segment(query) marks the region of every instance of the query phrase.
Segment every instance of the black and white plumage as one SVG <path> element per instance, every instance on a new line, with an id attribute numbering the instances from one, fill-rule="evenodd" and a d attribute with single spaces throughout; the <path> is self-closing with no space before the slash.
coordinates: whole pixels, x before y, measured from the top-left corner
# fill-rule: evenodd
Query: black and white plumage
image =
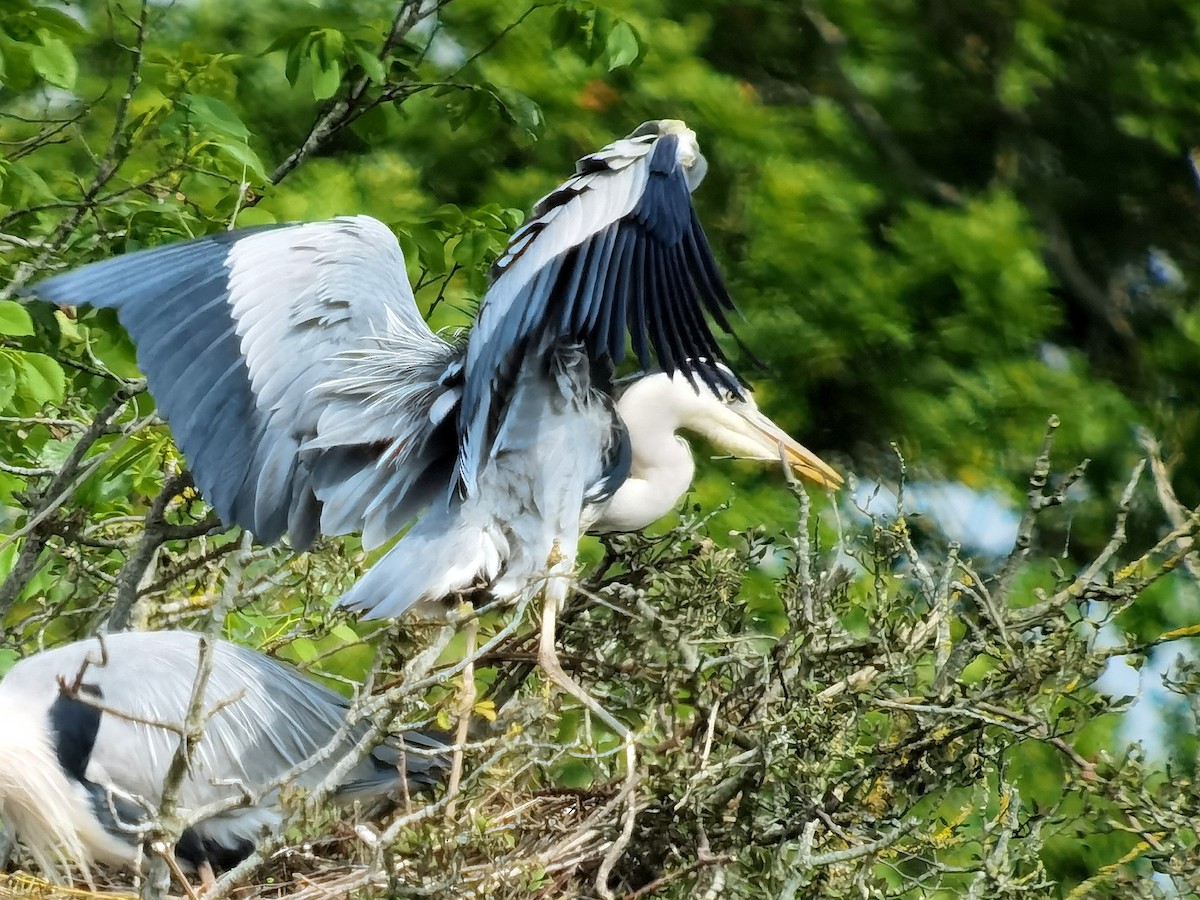
<path id="1" fill-rule="evenodd" d="M 653 363 L 713 392 L 743 398 L 742 384 L 725 365 L 705 316 L 728 328 L 723 311 L 733 308 L 689 198 L 707 166 L 691 131 L 678 121 L 646 123 L 628 137 L 580 160 L 574 176 L 540 202 L 493 268 L 493 281 L 465 344 L 451 345 L 428 329 L 415 304 L 398 244 L 386 227 L 367 216 L 223 234 L 103 261 L 34 285 L 43 300 L 115 308 L 137 345 L 140 365 L 202 492 L 225 521 L 242 525 L 267 542 L 287 532 L 298 549 L 318 535 L 362 531 L 365 547 L 377 547 L 426 510 L 414 527 L 350 590 L 343 603 L 378 616 L 397 615 L 412 605 L 479 589 L 509 596 L 539 582 L 552 556 L 571 567 L 581 526 L 581 509 L 605 502 L 624 482 L 631 464 L 627 435 L 612 403 L 611 371 L 625 358 L 627 338 L 644 369 Z"/>
<path id="2" fill-rule="evenodd" d="M 725 311 L 733 308 L 690 199 L 708 169 L 693 132 L 679 121 L 645 123 L 626 138 L 579 160 L 574 176 L 535 205 L 530 220 L 515 233 L 493 268 L 493 283 L 481 307 L 466 353 L 467 380 L 460 417 L 463 446 L 462 475 L 466 492 L 472 492 L 487 455 L 513 372 L 525 355 L 547 353 L 555 341 L 579 342 L 593 363 L 611 366 L 625 359 L 627 332 L 641 366 L 650 366 L 652 353 L 668 375 L 679 369 L 695 373 L 714 390 L 742 391 L 731 370 L 711 364 L 725 359 L 705 320 L 706 311 L 728 332 Z"/>
<path id="3" fill-rule="evenodd" d="M 86 873 L 93 862 L 122 866 L 137 864 L 140 830 L 157 810 L 166 774 L 180 739 L 177 732 L 145 723 L 156 722 L 183 727 L 199 662 L 199 635 L 188 631 L 124 632 L 44 651 L 19 662 L 0 683 L 0 815 L 47 873 L 77 867 Z M 344 723 L 349 704 L 343 697 L 265 655 L 218 640 L 205 695 L 204 710 L 219 708 L 208 720 L 179 795 L 182 811 L 191 811 L 250 792 L 266 792 L 258 802 L 241 805 L 193 824 L 180 839 L 175 852 L 186 867 L 230 867 L 251 853 L 262 834 L 279 824 L 278 791 L 270 786 L 332 741 Z M 415 732 L 403 736 L 406 746 L 428 754 L 403 753 L 396 739 L 382 745 L 350 772 L 334 795 L 339 803 L 372 802 L 420 791 L 440 782 L 445 762 L 438 752 L 444 745 L 431 735 Z M 363 722 L 349 731 L 339 751 L 286 781 L 303 789 L 318 784 L 369 726 Z M 62 692 L 59 680 L 72 685 L 83 670 L 78 696 Z M 114 714 L 88 704 L 91 697 Z"/>

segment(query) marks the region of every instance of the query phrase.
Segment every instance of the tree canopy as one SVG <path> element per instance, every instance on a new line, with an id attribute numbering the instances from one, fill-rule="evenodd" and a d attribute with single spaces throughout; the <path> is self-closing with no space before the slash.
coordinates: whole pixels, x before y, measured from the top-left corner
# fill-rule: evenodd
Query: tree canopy
<path id="1" fill-rule="evenodd" d="M 315 671 L 358 680 L 369 668 L 401 678 L 400 662 L 435 642 L 427 629 L 386 633 L 328 612 L 367 560 L 354 538 L 324 541 L 313 553 L 249 548 L 203 505 L 140 378 L 134 348 L 113 315 L 17 302 L 17 291 L 49 273 L 139 248 L 235 227 L 354 213 L 377 216 L 397 232 L 422 309 L 438 328 L 468 327 L 490 264 L 535 201 L 569 175 L 575 159 L 654 118 L 680 118 L 696 129 L 710 172 L 694 200 L 742 315 L 729 347 L 762 408 L 807 445 L 854 477 L 843 497 L 798 497 L 775 470 L 707 461 L 681 518 L 665 521 L 651 535 L 589 542 L 582 600 L 561 638 L 579 679 L 639 731 L 643 767 L 635 787 L 622 782 L 609 736 L 586 729 L 572 704 L 545 702 L 525 665 L 531 629 L 508 614 L 481 623 L 494 643 L 475 665 L 476 697 L 468 709 L 484 734 L 453 821 L 438 813 L 399 833 L 402 859 L 389 889 L 360 845 L 332 853 L 351 873 L 368 872 L 358 887 L 403 892 L 448 877 L 455 888 L 492 896 L 1187 896 L 1200 891 L 1195 778 L 1199 600 L 1190 551 L 1200 479 L 1200 280 L 1196 97 L 1200 93 L 1200 7 L 1180 0 L 8 0 L 0 10 L 0 671 L 32 649 L 97 629 L 203 622 Z M 1157 708 L 1154 738 L 1128 747 L 1120 723 L 1130 698 L 1111 696 L 1094 685 L 1115 659 L 1165 668 L 1171 700 Z M 949 544 L 946 503 L 921 503 L 949 486 L 1000 507 L 1010 519 L 1015 548 Z M 396 696 L 401 718 L 431 714 L 450 727 L 465 691 L 461 637 L 446 642 L 437 686 Z M 561 841 L 537 823 L 561 817 Z M 965 529 L 985 528 L 977 506 Z"/>

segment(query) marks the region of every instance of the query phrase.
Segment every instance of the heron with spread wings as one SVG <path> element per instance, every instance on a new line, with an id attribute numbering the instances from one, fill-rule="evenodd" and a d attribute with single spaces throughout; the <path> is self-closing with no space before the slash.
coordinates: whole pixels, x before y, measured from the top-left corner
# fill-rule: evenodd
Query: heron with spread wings
<path id="1" fill-rule="evenodd" d="M 379 618 L 480 590 L 500 598 L 545 589 L 542 655 L 553 654 L 553 612 L 565 595 L 581 531 L 643 528 L 670 508 L 692 480 L 691 455 L 674 430 L 692 427 L 736 455 L 787 460 L 802 475 L 828 487 L 841 483 L 838 474 L 758 412 L 714 338 L 708 319 L 727 332 L 733 307 L 690 199 L 707 168 L 694 134 L 681 121 L 653 121 L 579 161 L 574 176 L 541 200 L 493 266 L 491 284 L 466 341 L 449 342 L 428 328 L 416 304 L 396 238 L 381 222 L 365 216 L 230 232 L 105 260 L 43 281 L 31 290 L 46 301 L 113 308 L 137 345 L 139 363 L 202 492 L 225 522 L 242 525 L 265 543 L 286 535 L 301 550 L 319 535 L 361 532 L 365 547 L 378 546 L 417 522 L 349 591 L 341 603 Z M 661 369 L 615 402 L 612 378 L 630 346 L 642 369 Z"/>

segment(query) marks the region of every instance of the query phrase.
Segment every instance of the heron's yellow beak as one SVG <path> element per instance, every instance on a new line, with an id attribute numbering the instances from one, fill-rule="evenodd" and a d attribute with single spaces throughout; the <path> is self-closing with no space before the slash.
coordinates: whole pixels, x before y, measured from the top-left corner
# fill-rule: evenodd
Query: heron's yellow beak
<path id="1" fill-rule="evenodd" d="M 746 458 L 765 460 L 781 460 L 791 467 L 796 474 L 826 488 L 837 489 L 843 484 L 843 477 L 811 451 L 800 444 L 769 418 L 755 408 L 733 410 L 742 425 L 736 430 L 755 445 L 753 453 L 733 451 L 736 455 Z"/>

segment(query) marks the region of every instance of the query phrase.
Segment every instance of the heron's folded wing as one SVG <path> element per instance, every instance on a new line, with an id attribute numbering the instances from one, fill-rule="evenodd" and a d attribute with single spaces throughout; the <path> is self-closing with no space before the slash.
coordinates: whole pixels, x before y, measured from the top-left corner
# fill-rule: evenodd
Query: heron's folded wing
<path id="1" fill-rule="evenodd" d="M 310 786 L 319 782 L 370 727 L 365 721 L 343 731 L 349 704 L 344 697 L 264 654 L 224 641 L 217 641 L 203 703 L 211 712 L 204 722 L 204 735 L 196 746 L 181 798 L 185 806 L 195 809 L 237 793 L 242 786 L 254 792 L 274 783 L 340 736 L 339 751 L 316 760 L 292 782 Z M 125 632 L 108 635 L 103 642 L 87 640 L 49 650 L 21 661 L 4 680 L 5 690 L 23 692 L 37 707 L 48 708 L 59 693 L 59 677 L 70 683 L 88 658 L 84 683 L 97 689 L 103 705 L 116 713 L 103 716 L 99 737 L 91 754 L 89 772 L 110 786 L 155 801 L 179 741 L 172 728 L 182 726 L 190 705 L 200 658 L 199 633 L 172 629 L 157 632 Z M 401 771 L 392 770 L 390 780 L 376 773 L 379 764 L 368 759 L 347 774 L 346 781 L 377 786 L 379 794 L 399 784 Z M 437 755 L 413 755 L 407 775 L 414 790 L 435 782 L 443 764 Z M 434 736 L 415 731 L 405 738 L 424 751 L 437 751 L 442 743 Z M 380 760 L 398 759 L 397 753 L 385 749 Z"/>
<path id="2" fill-rule="evenodd" d="M 378 520 L 395 521 L 385 500 L 402 501 L 395 484 L 379 486 L 380 472 L 395 473 L 396 458 L 383 467 L 379 457 L 398 437 L 424 428 L 429 408 L 406 410 L 415 422 L 357 418 L 329 384 L 347 375 L 353 352 L 380 352 L 380 343 L 398 335 L 402 350 L 415 349 L 420 357 L 417 376 L 433 379 L 423 395 L 436 399 L 438 378 L 426 362 L 456 358 L 453 348 L 430 331 L 416 307 L 398 243 L 386 226 L 371 217 L 357 216 L 321 222 L 235 231 L 113 258 L 47 279 L 28 291 L 47 301 L 113 308 L 137 345 L 138 361 L 202 492 L 226 522 L 240 524 L 268 542 L 288 531 L 299 547 L 312 541 L 319 526 L 337 525 L 336 533 L 364 528 L 375 500 Z M 305 446 L 319 438 L 321 425 L 349 436 L 342 446 L 326 438 L 319 451 Z M 393 354 L 394 378 L 407 376 L 406 359 Z M 374 477 L 374 493 L 364 497 L 351 496 L 364 481 Z M 323 506 L 340 503 L 337 516 L 324 516 Z"/>
<path id="3" fill-rule="evenodd" d="M 492 446 L 518 364 L 524 356 L 561 339 L 579 342 L 594 362 L 617 364 L 625 357 L 627 334 L 642 367 L 649 367 L 653 356 L 664 371 L 682 370 L 697 374 L 711 389 L 741 391 L 735 377 L 712 364 L 724 360 L 705 315 L 729 332 L 726 314 L 733 306 L 691 202 L 690 193 L 702 177 L 705 164 L 691 132 L 679 122 L 654 122 L 578 162 L 575 176 L 538 203 L 530 220 L 515 233 L 493 269 L 493 283 L 484 300 L 468 345 L 465 387 L 460 411 L 461 477 L 468 494 L 475 489 L 475 479 Z"/>

